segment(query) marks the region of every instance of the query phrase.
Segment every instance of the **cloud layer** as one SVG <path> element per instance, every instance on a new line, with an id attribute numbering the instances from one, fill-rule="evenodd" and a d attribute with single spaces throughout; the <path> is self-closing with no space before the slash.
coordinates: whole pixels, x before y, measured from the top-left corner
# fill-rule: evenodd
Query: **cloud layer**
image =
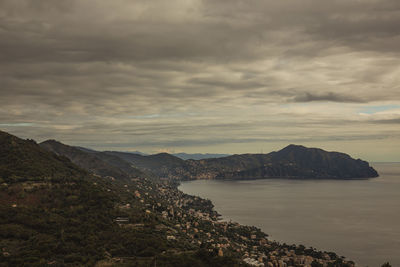
<path id="1" fill-rule="evenodd" d="M 98 149 L 141 150 L 148 152 L 166 149 L 179 151 L 233 153 L 268 151 L 289 143 L 301 143 L 338 150 L 344 148 L 347 152 L 373 159 L 399 160 L 400 81 L 400 2 L 396 0 L 366 1 L 337 0 L 326 2 L 314 0 L 266 1 L 240 0 L 228 1 L 194 0 L 150 1 L 106 0 L 66 1 L 0 0 L 0 127 L 23 137 L 32 137 L 38 140 L 53 138 L 72 144 L 91 146 Z M 362 113 L 371 106 L 391 106 L 384 112 Z M 373 150 L 364 148 L 368 143 L 379 144 L 382 149 L 374 157 Z"/>

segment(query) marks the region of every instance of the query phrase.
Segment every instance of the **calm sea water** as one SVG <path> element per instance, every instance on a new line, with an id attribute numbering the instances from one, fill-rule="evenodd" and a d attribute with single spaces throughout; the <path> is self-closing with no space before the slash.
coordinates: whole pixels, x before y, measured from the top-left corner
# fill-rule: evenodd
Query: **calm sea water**
<path id="1" fill-rule="evenodd" d="M 354 261 L 360 266 L 379 266 L 388 260 L 394 266 L 400 266 L 400 163 L 375 163 L 371 165 L 381 174 L 379 178 L 363 180 L 298 180 L 274 179 L 239 181 L 227 181 L 201 180 L 182 183 L 179 189 L 186 193 L 210 199 L 224 220 L 231 220 L 243 224 L 257 226 L 270 236 L 270 239 L 291 244 L 302 244 L 308 247 L 312 246 L 320 250 L 333 251 Z"/>

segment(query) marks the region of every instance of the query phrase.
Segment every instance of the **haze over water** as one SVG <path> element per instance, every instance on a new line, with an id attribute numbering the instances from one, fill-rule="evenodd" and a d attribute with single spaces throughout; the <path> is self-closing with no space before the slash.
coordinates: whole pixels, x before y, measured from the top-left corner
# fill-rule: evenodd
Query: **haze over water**
<path id="1" fill-rule="evenodd" d="M 308 247 L 312 246 L 320 250 L 332 251 L 354 261 L 360 266 L 379 266 L 388 260 L 394 266 L 400 266 L 400 163 L 373 163 L 373 167 L 381 174 L 379 178 L 363 180 L 300 180 L 274 179 L 239 181 L 228 181 L 200 180 L 182 183 L 179 189 L 188 194 L 197 195 L 211 200 L 224 220 L 231 220 L 243 224 L 257 226 L 270 235 L 270 239 L 291 244 L 302 244 Z"/>

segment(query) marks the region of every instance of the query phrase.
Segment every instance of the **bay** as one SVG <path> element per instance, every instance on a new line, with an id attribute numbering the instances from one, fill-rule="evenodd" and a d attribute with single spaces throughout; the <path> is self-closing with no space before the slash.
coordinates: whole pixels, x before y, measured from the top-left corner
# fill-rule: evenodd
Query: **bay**
<path id="1" fill-rule="evenodd" d="M 222 214 L 222 219 L 235 221 L 247 225 L 253 225 L 258 227 L 268 234 L 270 239 L 289 244 L 302 244 L 308 247 L 312 246 L 319 250 L 332 251 L 354 261 L 360 266 L 379 266 L 388 260 L 394 266 L 400 266 L 400 163 L 373 163 L 372 166 L 379 172 L 380 177 L 371 179 L 359 180 L 307 180 L 273 179 L 230 181 L 206 180 L 199 180 L 181 183 L 179 189 L 188 194 L 195 195 L 209 199 L 213 202 L 217 211 Z"/>

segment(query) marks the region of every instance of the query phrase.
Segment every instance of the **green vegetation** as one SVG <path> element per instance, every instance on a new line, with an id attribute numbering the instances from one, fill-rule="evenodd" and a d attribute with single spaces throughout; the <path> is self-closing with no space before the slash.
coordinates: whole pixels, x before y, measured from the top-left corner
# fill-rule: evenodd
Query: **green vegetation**
<path id="1" fill-rule="evenodd" d="M 104 187 L 113 185 L 107 184 L 93 186 L 93 181 L 80 181 L 72 183 L 53 183 L 31 191 L 27 194 L 36 196 L 37 200 L 31 204 L 24 201 L 26 197 L 19 197 L 21 188 L 18 184 L 2 190 L 2 197 L 6 194 L 18 203 L 16 207 L 3 204 L 0 208 L 0 247 L 4 250 L 0 257 L 1 266 L 19 266 L 25 264 L 40 266 L 54 262 L 65 265 L 83 264 L 91 266 L 104 259 L 123 258 L 125 264 L 134 262 L 138 266 L 145 266 L 150 262 L 157 261 L 160 266 L 171 266 L 175 262 L 182 262 L 188 265 L 199 266 L 209 266 L 210 261 L 217 266 L 224 266 L 228 263 L 236 262 L 232 257 L 219 258 L 215 255 L 201 253 L 188 243 L 174 244 L 167 241 L 165 230 L 155 230 L 161 219 L 156 216 L 145 216 L 140 206 L 127 212 L 115 209 L 115 203 L 121 201 L 115 194 L 107 192 Z M 144 225 L 138 229 L 123 227 L 114 222 L 114 218 L 125 214 L 133 223 Z M 162 253 L 175 248 L 175 253 Z"/>
<path id="2" fill-rule="evenodd" d="M 27 262 L 33 265 L 55 261 L 65 263 L 83 262 L 90 265 L 103 257 L 104 247 L 98 245 L 106 234 L 114 231 L 111 214 L 113 205 L 111 196 L 97 187 L 93 187 L 90 182 L 81 180 L 67 183 L 50 183 L 28 193 L 34 201 L 26 201 L 26 197 L 20 197 L 17 193 L 23 190 L 19 184 L 12 184 L 9 189 L 1 191 L 2 195 L 6 194 L 18 204 L 4 205 L 0 206 L 0 234 L 1 240 L 0 245 L 3 249 L 3 253 L 0 257 L 0 262 L 5 262 L 12 266 L 17 266 Z"/>
<path id="3" fill-rule="evenodd" d="M 0 151 L 0 177 L 3 182 L 9 183 L 29 181 L 40 181 L 44 180 L 49 181 L 55 181 L 70 180 L 74 178 L 79 179 L 88 174 L 87 172 L 73 164 L 65 157 L 56 155 L 40 148 L 33 140 L 23 140 L 16 137 L 0 131 L 0 142 L 1 146 Z"/>

